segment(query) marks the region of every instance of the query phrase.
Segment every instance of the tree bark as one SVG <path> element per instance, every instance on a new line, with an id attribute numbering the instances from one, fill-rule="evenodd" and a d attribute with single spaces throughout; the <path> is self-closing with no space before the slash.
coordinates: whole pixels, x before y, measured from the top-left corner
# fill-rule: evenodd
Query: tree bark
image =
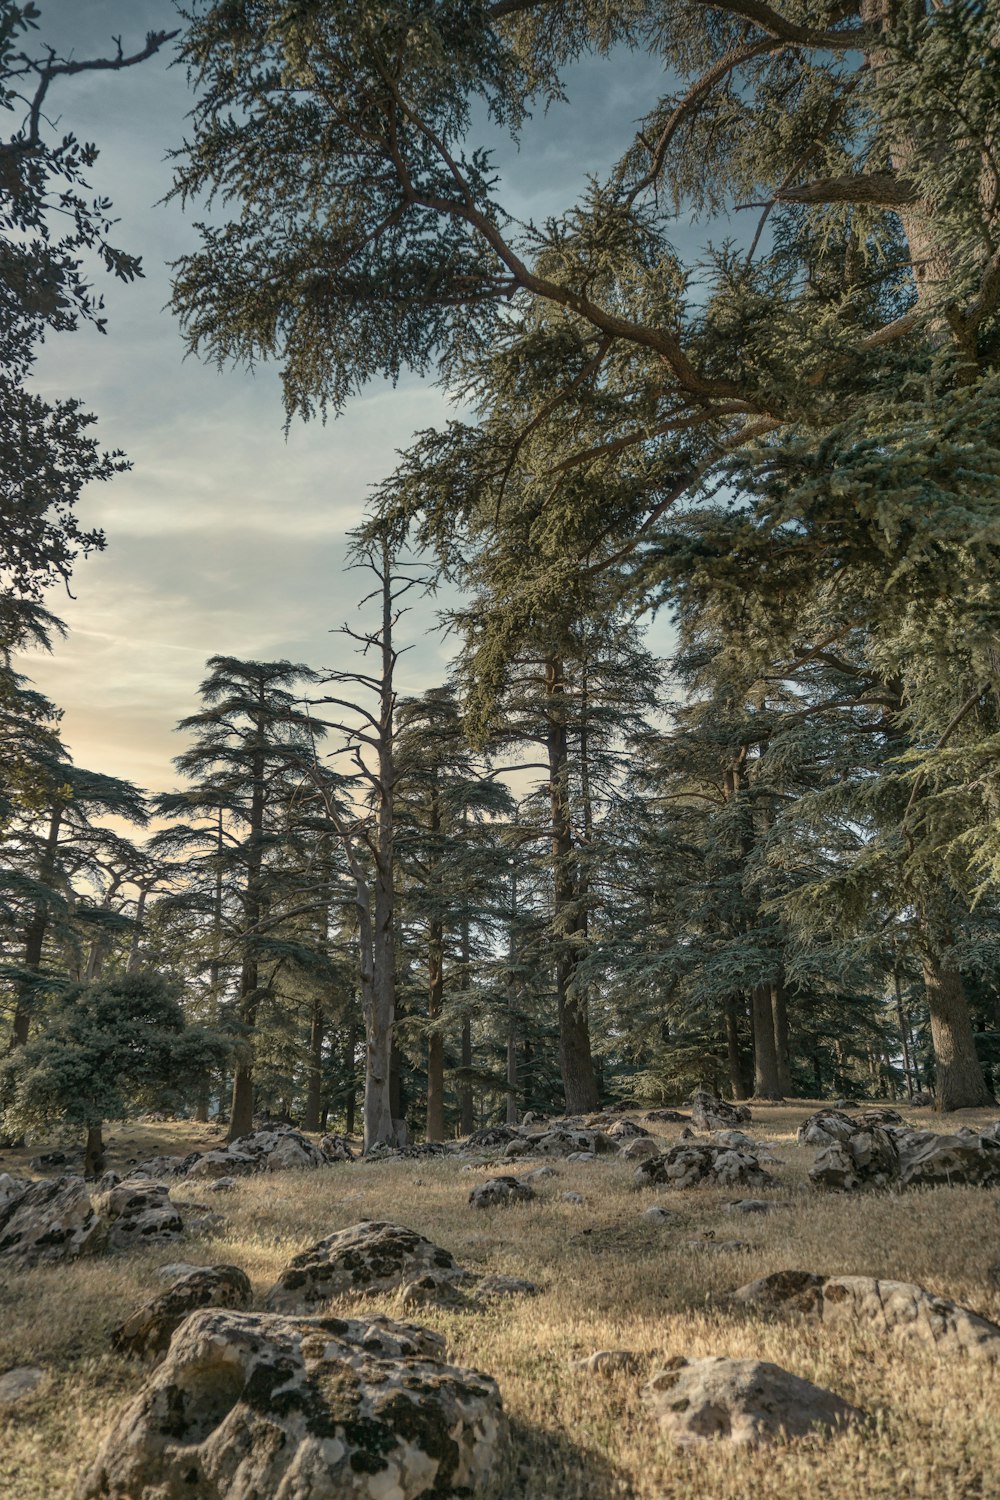
<path id="1" fill-rule="evenodd" d="M 87 1128 L 84 1162 L 84 1177 L 91 1178 L 100 1176 L 105 1171 L 105 1162 L 102 1125 L 98 1123 Z"/>
<path id="2" fill-rule="evenodd" d="M 770 985 L 759 985 L 752 990 L 752 1004 L 754 1047 L 754 1098 L 777 1100 L 782 1097 L 779 1085 L 777 1057 L 775 1043 L 771 990 Z"/>
<path id="3" fill-rule="evenodd" d="M 303 1119 L 303 1130 L 316 1133 L 319 1129 L 320 1121 L 322 1074 L 322 1052 L 324 1037 L 324 1015 L 322 999 L 317 997 L 314 1001 L 311 1015 L 306 1098 Z"/>
<path id="4" fill-rule="evenodd" d="M 936 1076 L 935 1107 L 941 1112 L 991 1105 L 996 1102 L 987 1085 L 976 1050 L 970 1012 L 961 977 L 957 970 L 947 965 L 932 950 L 923 953 L 923 975 L 930 1017 Z"/>
<path id="5" fill-rule="evenodd" d="M 49 905 L 41 899 L 35 905 L 25 929 L 22 963 L 26 971 L 36 974 L 40 971 L 45 937 L 49 920 Z M 57 847 L 63 812 L 62 804 L 58 803 L 52 808 L 47 836 L 40 855 L 38 877 L 41 885 L 50 887 L 55 877 Z M 21 1047 L 28 1041 L 32 1006 L 32 989 L 29 981 L 18 985 L 12 1027 L 11 1051 Z"/>
<path id="6" fill-rule="evenodd" d="M 787 994 L 783 980 L 780 976 L 771 986 L 771 1003 L 773 1022 L 778 1086 L 782 1097 L 791 1095 L 793 1091 L 790 1062 L 789 1027 L 787 1007 Z"/>
<path id="7" fill-rule="evenodd" d="M 251 762 L 251 795 L 246 846 L 247 860 L 243 907 L 244 950 L 239 987 L 239 1016 L 246 1030 L 244 1055 L 238 1062 L 235 1070 L 230 1123 L 226 1140 L 231 1142 L 250 1132 L 253 1126 L 253 1034 L 257 1023 L 259 988 L 259 968 L 255 942 L 262 913 L 261 884 L 263 865 L 263 841 L 266 758 L 265 750 L 266 694 L 262 680 L 258 687 L 259 712 L 254 722 L 255 746 Z"/>
<path id="8" fill-rule="evenodd" d="M 443 925 L 439 917 L 433 915 L 428 924 L 427 978 L 428 988 L 428 1017 L 426 1137 L 428 1141 L 443 1141 L 445 1132 L 444 1091 L 444 1038 L 437 1024 L 442 1012 L 444 989 L 444 936 Z M 432 850 L 436 846 L 441 827 L 440 806 L 436 780 L 431 790 L 428 831 L 430 835 Z M 428 885 L 439 900 L 440 860 L 432 852 L 428 874 Z"/>
<path id="9" fill-rule="evenodd" d="M 747 1098 L 749 1093 L 745 1077 L 744 1061 L 740 1045 L 738 1021 L 738 1005 L 736 995 L 731 995 L 726 999 L 724 1012 L 726 1035 L 728 1071 L 730 1091 L 734 1099 L 739 1100 Z"/>
<path id="10" fill-rule="evenodd" d="M 569 802 L 569 761 L 562 662 L 555 657 L 545 664 L 551 843 L 553 867 L 553 923 L 556 941 L 555 978 L 559 1032 L 560 1065 L 567 1111 L 571 1115 L 598 1108 L 599 1098 L 591 1055 L 589 1028 L 584 1001 L 575 984 L 580 955 L 581 930 L 573 868 L 573 848 Z"/>

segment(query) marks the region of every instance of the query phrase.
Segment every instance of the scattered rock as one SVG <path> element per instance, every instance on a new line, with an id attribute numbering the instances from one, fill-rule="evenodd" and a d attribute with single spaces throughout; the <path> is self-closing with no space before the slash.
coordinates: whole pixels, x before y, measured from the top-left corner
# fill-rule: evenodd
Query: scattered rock
<path id="1" fill-rule="evenodd" d="M 726 1213 L 757 1214 L 766 1215 L 776 1211 L 782 1205 L 776 1202 L 765 1200 L 746 1198 L 731 1201 L 723 1206 Z"/>
<path id="2" fill-rule="evenodd" d="M 990 1186 L 1000 1182 L 1000 1141 L 985 1131 L 980 1134 L 934 1135 L 927 1139 L 925 1133 L 912 1132 L 897 1142 L 899 1150 L 899 1181 L 901 1186 L 964 1185 Z"/>
<path id="3" fill-rule="evenodd" d="M 224 1193 L 232 1191 L 237 1187 L 237 1179 L 230 1177 L 221 1177 L 214 1180 L 203 1183 L 203 1191 L 210 1193 Z"/>
<path id="4" fill-rule="evenodd" d="M 499 1148 L 507 1145 L 511 1141 L 519 1138 L 519 1131 L 506 1124 L 499 1124 L 483 1128 L 472 1133 L 465 1142 L 465 1147 L 473 1149 L 484 1149 Z"/>
<path id="5" fill-rule="evenodd" d="M 156 1180 L 184 1177 L 201 1158 L 201 1153 L 194 1151 L 183 1156 L 173 1155 L 161 1155 L 146 1159 L 140 1163 L 132 1162 L 127 1177 L 141 1177 Z"/>
<path id="6" fill-rule="evenodd" d="M 74 1258 L 101 1252 L 107 1247 L 109 1234 L 107 1221 L 95 1212 L 86 1185 L 81 1177 L 70 1176 L 33 1182 L 0 1174 L 0 1259 L 8 1259 L 28 1265 Z"/>
<path id="7" fill-rule="evenodd" d="M 660 1149 L 651 1136 L 643 1136 L 629 1140 L 621 1149 L 619 1154 L 622 1159 L 629 1161 L 640 1161 L 659 1154 Z"/>
<path id="8" fill-rule="evenodd" d="M 730 1304 L 750 1307 L 765 1314 L 788 1314 L 803 1317 L 834 1327 L 869 1325 L 907 1345 L 918 1344 L 945 1355 L 963 1354 L 978 1361 L 995 1362 L 1000 1358 L 1000 1327 L 966 1309 L 915 1284 L 863 1277 L 848 1276 L 825 1278 L 810 1272 L 788 1271 L 765 1277 L 738 1289 L 726 1299 Z"/>
<path id="9" fill-rule="evenodd" d="M 189 1270 L 175 1280 L 168 1290 L 139 1309 L 112 1331 L 112 1347 L 131 1357 L 163 1356 L 177 1327 L 195 1310 L 205 1307 L 237 1309 L 250 1307 L 252 1289 L 248 1276 L 239 1268 L 230 1264 Z"/>
<path id="10" fill-rule="evenodd" d="M 809 1173 L 810 1182 L 818 1188 L 835 1191 L 849 1191 L 868 1185 L 883 1186 L 897 1179 L 899 1174 L 899 1153 L 891 1136 L 878 1126 L 836 1142 L 820 1153 Z"/>
<path id="11" fill-rule="evenodd" d="M 632 1351 L 624 1350 L 601 1350 L 584 1357 L 571 1359 L 570 1366 L 576 1373 L 610 1375 L 622 1372 L 635 1372 L 641 1367 L 642 1361 L 641 1357 Z"/>
<path id="12" fill-rule="evenodd" d="M 598 1154 L 612 1154 L 618 1151 L 618 1143 L 602 1131 L 569 1128 L 565 1126 L 559 1126 L 550 1130 L 511 1140 L 505 1149 L 505 1156 L 528 1154 L 568 1157 L 575 1153 Z"/>
<path id="13" fill-rule="evenodd" d="M 668 1436 L 680 1444 L 717 1440 L 752 1445 L 808 1434 L 818 1429 L 830 1432 L 862 1419 L 862 1413 L 840 1397 L 769 1362 L 713 1356 L 690 1360 L 677 1356 L 644 1387 L 643 1396 Z"/>
<path id="14" fill-rule="evenodd" d="M 757 1149 L 757 1144 L 751 1136 L 741 1130 L 728 1129 L 724 1130 L 713 1130 L 710 1134 L 711 1143 L 730 1149 L 748 1150 L 753 1151 Z"/>
<path id="15" fill-rule="evenodd" d="M 34 1392 L 45 1379 L 45 1371 L 39 1367 L 21 1366 L 0 1374 L 0 1410 L 14 1406 Z"/>
<path id="16" fill-rule="evenodd" d="M 398 1294 L 400 1305 L 405 1310 L 429 1306 L 463 1306 L 467 1301 L 455 1279 L 439 1272 L 429 1271 L 403 1285 Z"/>
<path id="17" fill-rule="evenodd" d="M 597 1158 L 595 1152 L 580 1151 L 572 1152 L 566 1158 L 567 1162 L 593 1161 Z"/>
<path id="18" fill-rule="evenodd" d="M 701 1089 L 692 1096 L 691 1122 L 696 1129 L 708 1131 L 736 1127 L 751 1122 L 751 1111 L 747 1105 L 734 1105 L 715 1096 Z"/>
<path id="19" fill-rule="evenodd" d="M 633 1176 L 637 1186 L 665 1185 L 675 1188 L 687 1188 L 702 1184 L 730 1186 L 766 1187 L 775 1181 L 761 1166 L 756 1156 L 746 1151 L 732 1150 L 708 1144 L 685 1144 L 672 1147 L 667 1151 L 642 1163 Z"/>
<path id="20" fill-rule="evenodd" d="M 141 1178 L 129 1178 L 96 1200 L 95 1204 L 111 1223 L 111 1246 L 117 1249 L 131 1249 L 138 1245 L 168 1241 L 183 1234 L 183 1223 L 176 1207 L 170 1202 L 168 1185 Z"/>
<path id="21" fill-rule="evenodd" d="M 691 1117 L 676 1110 L 666 1108 L 647 1112 L 646 1118 L 655 1122 L 687 1124 Z"/>
<path id="22" fill-rule="evenodd" d="M 468 1203 L 475 1208 L 488 1208 L 498 1206 L 508 1206 L 514 1203 L 532 1201 L 535 1197 L 534 1191 L 529 1184 L 515 1177 L 506 1175 L 491 1178 L 473 1187 L 469 1194 Z"/>
<path id="23" fill-rule="evenodd" d="M 609 1127 L 607 1133 L 610 1138 L 620 1142 L 626 1140 L 648 1137 L 652 1134 L 649 1130 L 631 1119 L 624 1118 L 618 1120 Z"/>
<path id="24" fill-rule="evenodd" d="M 441 1271 L 457 1278 L 463 1273 L 451 1254 L 409 1228 L 383 1221 L 365 1221 L 332 1234 L 293 1258 L 268 1294 L 266 1304 L 271 1311 L 301 1311 L 339 1296 L 362 1297 L 380 1292 L 394 1291 L 428 1271 Z"/>
<path id="25" fill-rule="evenodd" d="M 528 1171 L 525 1175 L 524 1181 L 534 1181 L 557 1177 L 559 1175 L 558 1170 L 550 1166 L 541 1166 Z"/>
<path id="26" fill-rule="evenodd" d="M 584 1196 L 576 1192 L 565 1192 L 560 1195 L 560 1201 L 573 1205 L 584 1205 Z"/>
<path id="27" fill-rule="evenodd" d="M 155 1273 L 158 1279 L 173 1282 L 194 1271 L 203 1271 L 211 1268 L 199 1264 L 184 1262 L 172 1262 L 157 1268 Z"/>
<path id="28" fill-rule="evenodd" d="M 488 1376 L 442 1363 L 439 1341 L 423 1330 L 385 1320 L 300 1319 L 204 1309 L 191 1315 L 177 1332 L 163 1362 L 117 1419 L 79 1489 L 80 1500 L 149 1496 L 287 1496 L 291 1500 L 408 1500 L 419 1495 L 492 1500 L 508 1492 L 509 1433 L 497 1386 Z"/>
<path id="29" fill-rule="evenodd" d="M 54 1150 L 31 1159 L 29 1163 L 29 1170 L 40 1173 L 47 1173 L 54 1169 L 71 1167 L 81 1163 L 84 1154 L 81 1148 L 71 1148 L 64 1150 Z"/>
<path id="30" fill-rule="evenodd" d="M 479 1283 L 473 1295 L 473 1300 L 478 1303 L 484 1303 L 495 1300 L 500 1300 L 518 1296 L 537 1296 L 541 1290 L 534 1282 L 521 1278 L 496 1274 L 484 1277 Z"/>
<path id="31" fill-rule="evenodd" d="M 328 1134 L 323 1136 L 320 1142 L 320 1149 L 326 1161 L 331 1164 L 342 1162 L 349 1162 L 355 1160 L 355 1153 L 348 1137 L 337 1134 Z"/>
<path id="32" fill-rule="evenodd" d="M 642 1218 L 652 1224 L 663 1226 L 677 1224 L 681 1221 L 681 1216 L 671 1210 L 660 1205 L 653 1205 L 642 1211 Z"/>

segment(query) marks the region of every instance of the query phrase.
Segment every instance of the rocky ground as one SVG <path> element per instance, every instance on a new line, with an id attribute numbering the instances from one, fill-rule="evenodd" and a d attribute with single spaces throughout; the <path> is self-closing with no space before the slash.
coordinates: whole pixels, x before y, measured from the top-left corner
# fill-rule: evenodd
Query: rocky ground
<path id="1" fill-rule="evenodd" d="M 798 1133 L 818 1105 L 753 1106 L 752 1119 L 662 1120 L 640 1111 L 557 1128 L 535 1123 L 511 1143 L 503 1131 L 446 1154 L 347 1162 L 343 1142 L 257 1142 L 219 1161 L 220 1135 L 193 1124 L 142 1124 L 112 1130 L 108 1166 L 125 1184 L 91 1185 L 88 1224 L 60 1222 L 72 1259 L 37 1219 L 56 1189 L 23 1186 L 79 1171 L 77 1162 L 40 1162 L 45 1149 L 0 1153 L 0 1277 L 0 1495 L 9 1500 L 70 1496 L 293 1494 L 301 1500 L 331 1493 L 403 1500 L 422 1494 L 553 1500 L 852 1499 L 856 1496 L 981 1500 L 999 1491 L 1000 1192 L 989 1112 L 945 1118 L 903 1108 L 906 1125 L 957 1138 L 947 1149 L 873 1118 L 853 1133 L 835 1119 Z M 127 1175 L 154 1162 L 157 1184 Z"/>

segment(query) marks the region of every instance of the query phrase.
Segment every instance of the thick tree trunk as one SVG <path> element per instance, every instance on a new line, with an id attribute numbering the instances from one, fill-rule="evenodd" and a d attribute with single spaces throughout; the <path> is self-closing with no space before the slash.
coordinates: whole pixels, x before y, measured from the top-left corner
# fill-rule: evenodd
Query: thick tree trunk
<path id="1" fill-rule="evenodd" d="M 427 973 L 428 993 L 428 1017 L 426 1137 L 428 1141 L 443 1141 L 445 1128 L 444 1097 L 444 1037 L 436 1025 L 442 1013 L 444 989 L 444 933 L 440 918 L 432 918 L 428 925 Z M 441 822 L 438 789 L 435 781 L 431 790 L 428 833 L 434 846 L 440 837 Z M 428 884 L 438 896 L 440 861 L 432 853 L 428 875 Z"/>
<path id="2" fill-rule="evenodd" d="M 357 1028 L 352 1024 L 348 1029 L 345 1044 L 344 1066 L 345 1076 L 345 1130 L 348 1135 L 353 1135 L 355 1129 L 356 1101 L 355 1070 L 355 1054 L 357 1042 Z"/>
<path id="3" fill-rule="evenodd" d="M 37 901 L 25 929 L 22 963 L 25 970 L 37 974 L 40 970 L 49 918 L 49 905 L 44 901 Z M 38 874 L 40 885 L 51 886 L 55 876 L 58 841 L 64 808 L 57 803 L 51 813 L 46 839 L 41 851 Z M 11 1051 L 25 1045 L 29 1038 L 33 993 L 30 982 L 18 984 L 12 1028 Z"/>
<path id="4" fill-rule="evenodd" d="M 782 1097 L 779 1082 L 772 1007 L 771 990 L 770 985 L 760 985 L 752 990 L 752 1004 L 754 1047 L 754 1098 L 776 1100 Z"/>
<path id="5" fill-rule="evenodd" d="M 311 1016 L 306 1097 L 303 1119 L 303 1127 L 306 1131 L 315 1132 L 319 1131 L 320 1121 L 322 1078 L 322 1053 L 324 1037 L 324 1016 L 322 1000 L 318 998 L 314 1000 Z"/>
<path id="6" fill-rule="evenodd" d="M 88 1178 L 98 1177 L 105 1171 L 105 1159 L 102 1129 L 102 1125 L 98 1123 L 87 1128 L 84 1162 L 84 1176 Z"/>
<path id="7" fill-rule="evenodd" d="M 746 1082 L 743 1053 L 740 1045 L 738 1001 L 736 995 L 730 995 L 725 1002 L 725 1021 L 729 1086 L 732 1097 L 738 1101 L 747 1098 L 750 1092 Z"/>
<path id="8" fill-rule="evenodd" d="M 551 838 L 553 869 L 553 922 L 556 945 L 555 978 L 559 1032 L 560 1065 L 567 1111 L 571 1115 L 591 1111 L 599 1106 L 599 1095 L 593 1068 L 585 1002 L 575 985 L 582 935 L 573 867 L 573 848 L 569 803 L 569 768 L 564 685 L 561 660 L 551 659 L 545 666 L 548 729 L 547 734 Z"/>
<path id="9" fill-rule="evenodd" d="M 196 1123 L 207 1123 L 209 1119 L 210 1091 L 210 1078 L 206 1073 L 199 1081 L 197 1093 L 194 1119 Z"/>
<path id="10" fill-rule="evenodd" d="M 900 1039 L 904 1065 L 905 1082 L 908 1099 L 912 1100 L 914 1092 L 914 1084 L 909 1037 L 908 1019 L 905 1012 L 902 996 L 901 980 L 898 964 L 895 964 L 893 973 L 896 1008 Z"/>
<path id="11" fill-rule="evenodd" d="M 792 1095 L 793 1090 L 790 1063 L 789 1026 L 787 1007 L 787 996 L 783 981 L 780 977 L 771 987 L 771 1004 L 773 1021 L 778 1087 L 782 1096 Z"/>
<path id="12" fill-rule="evenodd" d="M 930 1017 L 936 1076 L 935 1105 L 942 1112 L 966 1108 L 992 1105 L 995 1101 L 987 1085 L 976 1050 L 971 1017 L 961 977 L 957 970 L 945 964 L 932 952 L 924 952 L 923 959 L 923 974 Z"/>
<path id="13" fill-rule="evenodd" d="M 253 1049 L 259 997 L 259 968 L 255 944 L 262 913 L 263 830 L 264 826 L 266 757 L 265 746 L 266 718 L 265 689 L 262 681 L 258 689 L 259 712 L 254 723 L 255 747 L 252 759 L 251 795 L 246 846 L 246 883 L 243 900 L 243 932 L 244 952 L 241 970 L 239 996 L 239 1017 L 246 1030 L 244 1057 L 238 1062 L 234 1077 L 231 1116 L 226 1140 L 231 1142 L 251 1131 L 253 1124 Z"/>
<path id="14" fill-rule="evenodd" d="M 470 1134 L 474 1128 L 474 1097 L 472 1083 L 466 1080 L 461 1086 L 459 1093 L 460 1120 L 459 1125 L 460 1134 L 464 1136 Z M 467 1079 L 472 1066 L 472 1034 L 471 1017 L 465 1016 L 462 1023 L 461 1046 L 461 1065 Z"/>
<path id="15" fill-rule="evenodd" d="M 251 1132 L 253 1127 L 253 1068 L 250 1062 L 237 1063 L 234 1074 L 230 1120 L 226 1139 L 230 1143 Z"/>

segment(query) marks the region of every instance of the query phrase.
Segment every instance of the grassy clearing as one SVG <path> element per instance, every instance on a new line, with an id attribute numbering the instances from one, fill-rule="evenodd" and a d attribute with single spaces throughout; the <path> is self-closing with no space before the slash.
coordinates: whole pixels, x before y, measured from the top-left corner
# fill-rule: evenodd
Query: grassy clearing
<path id="1" fill-rule="evenodd" d="M 898 1195 L 820 1197 L 805 1186 L 814 1151 L 794 1144 L 795 1128 L 814 1106 L 755 1108 L 752 1134 L 777 1143 L 779 1186 L 759 1195 L 787 1200 L 790 1206 L 767 1216 L 728 1215 L 722 1205 L 735 1193 L 698 1189 L 676 1193 L 632 1189 L 632 1166 L 622 1162 L 555 1163 L 559 1175 L 536 1184 L 537 1203 L 476 1212 L 465 1204 L 468 1188 L 484 1171 L 462 1172 L 462 1159 L 354 1164 L 248 1180 L 227 1196 L 200 1198 L 227 1216 L 217 1233 L 162 1249 L 16 1274 L 0 1271 L 0 1372 L 21 1363 L 40 1363 L 50 1374 L 37 1393 L 0 1420 L 0 1495 L 5 1500 L 65 1498 L 121 1402 L 139 1388 L 143 1372 L 109 1351 L 108 1332 L 127 1312 L 160 1289 L 155 1267 L 177 1259 L 240 1264 L 261 1297 L 290 1256 L 325 1234 L 368 1217 L 408 1224 L 451 1250 L 468 1268 L 529 1277 L 543 1293 L 483 1311 L 426 1310 L 418 1319 L 445 1334 L 454 1361 L 483 1369 L 498 1378 L 518 1442 L 518 1500 L 846 1500 L 860 1495 L 891 1500 L 986 1500 L 1000 1493 L 1000 1371 L 902 1350 L 873 1336 L 759 1322 L 719 1312 L 707 1298 L 782 1267 L 917 1281 L 1000 1322 L 1000 1292 L 989 1283 L 988 1267 L 999 1258 L 1000 1199 L 990 1190 L 945 1188 Z M 664 1354 L 721 1354 L 769 1359 L 838 1392 L 871 1414 L 869 1429 L 825 1441 L 810 1439 L 749 1455 L 708 1448 L 685 1452 L 660 1439 L 639 1398 L 644 1375 L 581 1376 L 569 1371 L 570 1358 L 612 1346 L 644 1353 L 650 1373 Z M 182 1151 L 218 1143 L 203 1126 L 177 1125 L 122 1129 L 111 1145 L 110 1166 L 159 1150 Z M 750 1241 L 751 1252 L 735 1255 L 689 1250 L 686 1239 L 707 1233 Z M 658 1201 L 684 1215 L 680 1226 L 648 1225 L 639 1210 Z M 941 1131 L 995 1117 L 968 1112 L 932 1123 Z M 400 1315 L 392 1296 L 367 1303 L 370 1309 Z M 200 1199 L 195 1184 L 173 1189 L 176 1202 Z M 654 1126 L 664 1143 L 675 1142 L 680 1126 Z M 16 1153 L 7 1152 L 0 1170 L 24 1171 Z M 584 1194 L 583 1206 L 560 1202 L 566 1190 Z M 917 1111 L 913 1123 L 928 1124 L 928 1111 Z"/>

